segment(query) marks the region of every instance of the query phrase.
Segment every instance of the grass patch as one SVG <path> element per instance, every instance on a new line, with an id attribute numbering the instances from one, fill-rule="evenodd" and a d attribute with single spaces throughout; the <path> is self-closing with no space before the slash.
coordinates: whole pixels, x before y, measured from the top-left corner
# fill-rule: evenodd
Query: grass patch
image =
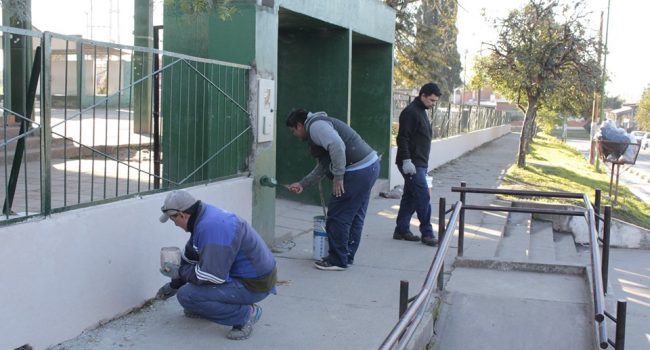
<path id="1" fill-rule="evenodd" d="M 594 200 L 594 189 L 598 188 L 602 189 L 602 205 L 611 205 L 608 193 L 610 176 L 604 171 L 599 172 L 585 160 L 581 153 L 569 146 L 560 142 L 550 135 L 540 134 L 534 140 L 527 158 L 527 167 L 521 168 L 514 165 L 509 168 L 500 187 L 511 189 L 572 192 L 587 193 L 593 204 Z M 625 185 L 619 183 L 618 192 L 618 203 L 612 206 L 614 217 L 645 228 L 650 229 L 650 217 L 646 214 L 650 212 L 650 206 L 631 193 Z M 559 203 L 581 205 L 581 201 L 572 201 L 561 199 L 534 198 L 533 201 L 548 203 Z M 507 196 L 502 199 L 511 200 L 520 200 L 520 198 Z"/>

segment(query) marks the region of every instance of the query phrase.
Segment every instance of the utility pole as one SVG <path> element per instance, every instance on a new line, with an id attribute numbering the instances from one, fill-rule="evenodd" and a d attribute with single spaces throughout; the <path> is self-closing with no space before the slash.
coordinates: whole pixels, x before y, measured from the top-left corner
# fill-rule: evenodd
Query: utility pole
<path id="1" fill-rule="evenodd" d="M 602 79 L 601 92 L 600 107 L 600 111 L 599 116 L 600 114 L 599 122 L 601 123 L 605 120 L 604 109 L 605 105 L 604 104 L 606 98 L 605 91 L 605 85 L 607 74 L 606 75 L 607 70 L 606 65 L 607 60 L 608 42 L 608 32 L 610 13 L 610 6 L 611 0 L 608 0 L 607 15 L 607 19 L 605 29 L 605 43 L 603 53 L 603 66 Z M 600 159 L 596 158 L 596 169 L 600 168 L 599 167 L 599 160 Z"/>
<path id="2" fill-rule="evenodd" d="M 602 76 L 601 95 L 600 116 L 599 121 L 602 122 L 604 121 L 604 113 L 605 91 L 605 84 L 607 76 L 606 71 L 607 73 L 607 62 L 608 40 L 608 32 L 610 13 L 610 6 L 611 0 L 608 0 L 607 17 L 606 27 L 605 32 L 605 42 L 603 54 L 603 67 Z"/>
<path id="3" fill-rule="evenodd" d="M 594 92 L 592 111 L 592 117 L 590 131 L 590 144 L 589 161 L 591 165 L 595 164 L 596 156 L 596 143 L 594 139 L 599 118 L 600 114 L 599 112 L 600 102 L 600 91 Z M 603 20 L 604 13 L 601 10 L 600 23 L 599 35 L 598 56 L 598 66 L 601 67 L 602 51 L 602 42 Z M 601 81 L 601 85 L 604 83 Z"/>

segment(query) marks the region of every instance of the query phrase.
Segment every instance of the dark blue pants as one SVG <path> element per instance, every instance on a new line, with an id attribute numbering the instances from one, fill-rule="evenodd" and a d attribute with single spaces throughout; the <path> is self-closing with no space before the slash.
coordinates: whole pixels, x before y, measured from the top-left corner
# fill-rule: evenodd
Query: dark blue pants
<path id="1" fill-rule="evenodd" d="M 411 217 L 415 211 L 420 224 L 419 229 L 422 235 L 432 237 L 433 235 L 433 230 L 431 222 L 431 213 L 430 196 L 428 186 L 426 179 L 427 168 L 423 167 L 416 167 L 416 174 L 412 175 L 401 174 L 404 178 L 404 187 L 399 210 L 396 222 L 396 227 L 395 231 L 399 233 L 404 233 L 409 231 Z"/>
<path id="2" fill-rule="evenodd" d="M 344 267 L 353 262 L 355 254 L 359 246 L 371 190 L 379 174 L 379 159 L 372 165 L 362 169 L 346 172 L 344 176 L 344 185 L 345 193 L 340 197 L 331 196 L 328 207 L 328 215 L 326 225 L 326 230 L 328 234 L 329 256 L 323 259 L 334 265 Z"/>
<path id="3" fill-rule="evenodd" d="M 234 279 L 230 282 L 218 285 L 198 285 L 187 283 L 178 289 L 177 298 L 180 304 L 188 311 L 219 324 L 232 326 L 237 325 L 243 325 L 250 318 L 251 305 L 260 301 L 267 297 L 270 293 L 258 293 L 249 291 L 246 287 L 237 280 Z"/>

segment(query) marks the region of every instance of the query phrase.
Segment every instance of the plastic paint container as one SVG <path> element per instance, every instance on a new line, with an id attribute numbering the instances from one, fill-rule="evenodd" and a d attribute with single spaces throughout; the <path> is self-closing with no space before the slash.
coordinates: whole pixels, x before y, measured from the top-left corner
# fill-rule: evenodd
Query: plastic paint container
<path id="1" fill-rule="evenodd" d="M 326 220 L 324 216 L 315 216 L 313 219 L 314 224 L 313 233 L 313 260 L 321 260 L 328 255 L 329 246 L 328 241 L 326 230 Z"/>

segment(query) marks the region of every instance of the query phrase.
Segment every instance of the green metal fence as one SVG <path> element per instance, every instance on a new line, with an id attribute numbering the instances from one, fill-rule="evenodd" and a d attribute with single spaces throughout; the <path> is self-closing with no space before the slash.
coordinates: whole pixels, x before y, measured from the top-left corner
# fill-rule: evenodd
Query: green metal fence
<path id="1" fill-rule="evenodd" d="M 0 27 L 3 45 L 2 56 L 2 122 L 0 132 L 1 179 L 4 202 L 2 225 L 29 217 L 133 196 L 163 188 L 177 187 L 247 174 L 252 140 L 250 114 L 247 109 L 249 89 L 249 66 L 205 59 L 159 50 L 85 40 L 78 37 Z M 23 43 L 18 48 L 13 42 Z"/>
<path id="2" fill-rule="evenodd" d="M 465 105 L 440 102 L 428 112 L 431 121 L 433 133 L 433 139 L 439 139 L 506 124 L 510 122 L 510 118 L 507 112 L 498 110 L 490 107 Z M 396 135 L 400 112 L 417 96 L 401 93 L 395 93 L 393 97 L 393 136 L 397 136 Z"/>

